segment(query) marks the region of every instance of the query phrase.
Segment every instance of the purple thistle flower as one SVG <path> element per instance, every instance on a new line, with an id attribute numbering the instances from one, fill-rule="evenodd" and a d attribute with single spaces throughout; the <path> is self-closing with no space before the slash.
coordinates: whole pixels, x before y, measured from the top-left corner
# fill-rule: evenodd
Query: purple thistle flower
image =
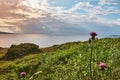
<path id="1" fill-rule="evenodd" d="M 97 33 L 95 32 L 90 32 L 90 36 L 97 36 Z"/>
<path id="2" fill-rule="evenodd" d="M 92 38 L 92 40 L 95 40 L 95 36 L 97 36 L 97 33 L 95 32 L 90 32 L 89 34 Z"/>
<path id="3" fill-rule="evenodd" d="M 26 73 L 26 71 L 25 73 L 24 71 L 20 73 L 20 76 L 25 77 Z"/>
<path id="4" fill-rule="evenodd" d="M 103 70 L 106 66 L 106 63 L 100 62 L 98 66 L 101 67 L 99 68 Z"/>

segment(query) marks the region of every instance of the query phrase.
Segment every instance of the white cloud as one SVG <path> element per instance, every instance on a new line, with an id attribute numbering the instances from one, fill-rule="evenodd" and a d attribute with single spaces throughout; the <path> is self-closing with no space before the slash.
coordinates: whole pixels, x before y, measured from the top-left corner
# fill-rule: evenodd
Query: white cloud
<path id="1" fill-rule="evenodd" d="M 93 4 L 92 6 L 89 2 L 81 2 L 77 3 L 72 9 L 71 7 L 71 11 L 75 11 L 79 9 L 84 9 L 82 8 L 87 9 L 93 8 Z"/>
<path id="2" fill-rule="evenodd" d="M 118 20 L 113 20 L 109 22 L 112 23 L 116 25 L 119 25 L 120 27 L 120 19 L 116 19 Z"/>
<path id="3" fill-rule="evenodd" d="M 79 10 L 82 10 L 86 12 L 86 14 L 97 15 L 106 15 L 114 13 L 120 13 L 119 9 L 118 11 L 116 7 L 107 6 L 104 8 L 103 6 L 99 5 L 96 6 L 91 4 L 88 2 L 80 2 L 78 3 L 73 7 L 69 10 L 73 12 Z M 105 0 L 100 0 L 103 1 Z"/>
<path id="4" fill-rule="evenodd" d="M 120 1 L 118 0 L 100 0 L 99 4 L 103 5 L 107 4 L 108 5 L 115 5 L 120 4 Z"/>

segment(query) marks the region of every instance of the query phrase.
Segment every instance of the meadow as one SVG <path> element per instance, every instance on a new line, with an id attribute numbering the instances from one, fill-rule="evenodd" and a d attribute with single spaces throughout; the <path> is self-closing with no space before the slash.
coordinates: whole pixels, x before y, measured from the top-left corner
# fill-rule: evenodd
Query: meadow
<path id="1" fill-rule="evenodd" d="M 79 42 L 70 42 L 59 45 L 55 45 L 50 47 L 42 48 L 38 48 L 42 51 L 41 52 L 37 52 L 33 54 L 29 54 L 23 57 L 12 60 L 5 60 L 1 58 L 6 54 L 7 51 L 7 47 L 6 49 L 2 48 L 0 48 L 0 80 L 92 80 L 120 80 L 120 38 L 101 38 L 103 39 L 98 39 L 93 42 L 92 47 L 92 56 L 91 63 L 90 65 L 91 48 L 90 43 L 87 41 L 82 42 L 78 41 Z M 100 62 L 104 62 L 106 65 L 107 66 L 103 69 L 99 69 L 101 68 L 98 66 Z M 21 72 L 25 72 L 25 75 L 20 75 Z M 91 71 L 90 69 L 91 67 Z"/>

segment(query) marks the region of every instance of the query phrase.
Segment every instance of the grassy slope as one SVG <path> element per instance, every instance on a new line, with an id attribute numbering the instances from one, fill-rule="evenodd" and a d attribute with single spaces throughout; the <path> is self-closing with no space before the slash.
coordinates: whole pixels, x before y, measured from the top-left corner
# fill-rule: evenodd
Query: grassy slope
<path id="1" fill-rule="evenodd" d="M 29 55 L 19 59 L 12 61 L 5 61 L 1 60 L 0 63 L 0 80 L 21 80 L 20 73 L 21 71 L 25 71 L 27 72 L 26 79 L 24 80 L 30 80 L 30 76 L 32 79 L 33 80 L 90 80 L 89 62 L 90 52 L 90 46 L 88 42 L 71 42 L 73 43 L 68 43 L 60 45 L 57 45 L 50 47 L 42 49 L 43 51 L 42 53 L 34 54 Z M 97 40 L 94 42 L 93 51 L 93 59 L 92 64 L 94 80 L 116 80 L 120 79 L 120 38 L 115 38 L 113 39 L 107 38 L 105 39 L 101 39 Z M 108 65 L 107 66 L 104 71 L 99 70 L 98 65 L 99 62 L 104 62 Z"/>

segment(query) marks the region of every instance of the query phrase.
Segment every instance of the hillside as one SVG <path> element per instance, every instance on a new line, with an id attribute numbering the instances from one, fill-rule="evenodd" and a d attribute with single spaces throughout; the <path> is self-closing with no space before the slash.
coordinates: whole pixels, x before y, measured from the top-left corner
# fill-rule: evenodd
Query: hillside
<path id="1" fill-rule="evenodd" d="M 56 45 L 49 47 L 45 48 L 41 48 L 42 52 L 41 52 L 34 54 L 30 54 L 21 58 L 16 59 L 11 61 L 3 60 L 1 58 L 0 63 L 0 80 L 90 80 L 91 75 L 90 70 L 90 49 L 90 45 L 87 40 L 86 42 L 73 42 L 65 43 L 60 45 Z M 95 80 L 119 80 L 120 78 L 120 38 L 106 38 L 102 39 L 99 39 L 93 42 L 93 49 L 92 51 L 93 55 L 92 60 L 92 79 Z M 101 61 L 102 62 L 106 63 L 107 67 L 106 65 L 105 69 L 101 70 L 98 65 Z M 0 51 L 0 57 L 4 56 L 6 49 L 0 49 L 3 51 Z M 25 76 L 21 76 L 20 73 L 24 71 L 26 74 Z"/>

